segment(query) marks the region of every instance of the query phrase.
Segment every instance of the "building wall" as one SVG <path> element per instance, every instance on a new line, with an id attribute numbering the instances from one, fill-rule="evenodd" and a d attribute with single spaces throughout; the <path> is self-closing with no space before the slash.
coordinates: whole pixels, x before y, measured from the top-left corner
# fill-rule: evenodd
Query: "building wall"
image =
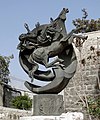
<path id="1" fill-rule="evenodd" d="M 100 83 L 100 31 L 96 31 L 94 32 L 90 32 L 85 34 L 88 35 L 88 39 L 83 43 L 83 46 L 80 52 L 79 51 L 79 50 L 75 48 L 76 53 L 78 61 L 77 71 L 76 72 L 74 76 L 70 81 L 68 85 L 65 89 L 64 91 L 64 95 L 65 111 L 82 111 L 83 113 L 83 108 L 85 107 L 82 107 L 84 103 L 85 99 L 87 96 L 87 95 L 91 96 L 98 95 L 100 93 L 100 89 L 98 84 L 98 80 Z"/>
<path id="2" fill-rule="evenodd" d="M 3 89 L 4 94 L 3 101 L 3 106 L 6 107 L 12 108 L 13 106 L 12 105 L 12 101 L 16 96 L 20 96 L 21 94 L 21 92 L 16 90 L 17 89 L 12 89 L 12 87 L 8 85 L 5 85 Z"/>
<path id="3" fill-rule="evenodd" d="M 3 87 L 0 83 L 0 106 L 3 106 Z"/>

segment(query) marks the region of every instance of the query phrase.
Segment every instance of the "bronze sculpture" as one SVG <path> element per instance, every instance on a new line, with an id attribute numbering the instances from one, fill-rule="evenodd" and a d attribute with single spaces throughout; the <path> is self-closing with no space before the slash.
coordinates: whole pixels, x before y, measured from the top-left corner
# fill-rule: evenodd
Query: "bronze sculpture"
<path id="1" fill-rule="evenodd" d="M 36 29 L 35 27 L 31 32 L 27 24 L 25 24 L 25 28 L 27 29 L 27 33 L 25 34 L 21 34 L 19 37 L 20 42 L 18 46 L 18 48 L 20 51 L 19 56 L 19 60 L 21 65 L 24 70 L 29 76 L 33 81 L 34 78 L 43 81 L 51 81 L 51 82 L 44 86 L 40 86 L 32 84 L 27 81 L 25 82 L 25 86 L 31 91 L 38 94 L 43 94 L 41 93 L 48 94 L 56 94 L 62 91 L 66 86 L 75 73 L 77 64 L 77 60 L 76 57 L 72 43 L 74 38 L 77 37 L 83 39 L 87 39 L 87 36 L 85 36 L 81 34 L 75 34 L 75 32 L 77 32 L 79 28 L 72 30 L 68 35 L 67 33 L 65 25 L 66 15 L 69 11 L 68 9 L 64 8 L 63 9 L 57 18 L 54 20 L 51 18 L 50 24 L 48 24 L 40 25 L 39 21 L 36 25 Z M 44 71 L 39 70 L 39 64 L 41 64 L 45 66 L 47 68 L 51 68 L 50 70 Z M 53 61 L 49 63 L 49 58 L 51 58 L 55 57 L 56 55 L 56 57 Z"/>

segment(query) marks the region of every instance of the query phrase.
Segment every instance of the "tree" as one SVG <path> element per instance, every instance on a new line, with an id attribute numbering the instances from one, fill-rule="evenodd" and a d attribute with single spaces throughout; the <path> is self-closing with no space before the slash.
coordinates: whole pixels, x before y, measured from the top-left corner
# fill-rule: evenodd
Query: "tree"
<path id="1" fill-rule="evenodd" d="M 4 83 L 8 84 L 8 80 L 9 82 L 10 80 L 9 76 L 10 72 L 8 68 L 9 67 L 10 59 L 14 58 L 13 57 L 13 55 L 9 56 L 10 57 L 4 56 L 4 57 L 0 55 L 0 82 L 4 82 Z"/>
<path id="2" fill-rule="evenodd" d="M 72 21 L 74 22 L 72 22 L 75 27 L 78 28 L 83 26 L 87 26 L 82 28 L 84 29 L 82 29 L 77 32 L 82 32 L 82 33 L 86 32 L 90 32 L 100 30 L 100 18 L 99 18 L 96 20 L 93 19 L 89 20 L 87 19 L 88 15 L 87 11 L 85 10 L 87 9 L 82 9 L 83 15 L 83 17 L 82 18 L 78 18 L 74 20 Z"/>
<path id="3" fill-rule="evenodd" d="M 15 97 L 12 101 L 12 105 L 15 107 L 13 108 L 22 109 L 28 110 L 32 108 L 32 101 L 29 97 L 29 96 L 25 94 L 26 95 L 20 96 Z"/>

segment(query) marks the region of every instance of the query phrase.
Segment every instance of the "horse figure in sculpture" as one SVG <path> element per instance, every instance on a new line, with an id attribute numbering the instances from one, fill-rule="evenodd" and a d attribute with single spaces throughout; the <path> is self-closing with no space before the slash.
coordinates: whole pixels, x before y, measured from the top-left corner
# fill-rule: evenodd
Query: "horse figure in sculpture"
<path id="1" fill-rule="evenodd" d="M 59 48 L 58 50 L 55 49 L 56 43 L 58 44 L 57 40 L 58 41 L 60 41 L 61 37 L 62 39 L 64 35 L 68 35 L 67 34 L 65 26 L 65 23 L 64 23 L 66 19 L 66 13 L 70 12 L 69 11 L 68 9 L 63 8 L 63 9 L 59 15 L 54 21 L 53 18 L 50 24 L 41 25 L 40 27 L 39 22 L 36 26 L 36 28 L 31 31 L 30 32 L 29 28 L 27 24 L 25 24 L 25 28 L 27 29 L 28 33 L 26 34 L 22 34 L 19 36 L 19 40 L 21 41 L 18 47 L 22 46 L 21 47 L 21 51 L 22 51 L 24 47 L 26 49 L 22 52 L 19 53 L 21 54 L 26 52 L 24 51 L 30 51 L 31 48 L 33 50 L 31 50 L 32 52 L 30 56 L 29 54 L 28 61 L 28 62 L 32 64 L 33 65 L 33 69 L 29 70 L 31 71 L 28 70 L 31 78 L 33 76 L 32 73 L 34 73 L 38 68 L 38 64 L 35 63 L 34 61 L 35 61 L 41 64 L 45 65 L 45 67 L 51 67 L 54 63 L 64 61 L 60 59 L 59 58 L 55 60 L 51 63 L 49 65 L 48 60 L 49 57 L 54 57 L 56 52 L 58 52 Z M 26 67 L 24 70 L 27 72 Z M 29 41 L 29 44 L 27 44 L 28 43 Z M 26 43 L 27 45 L 26 47 Z M 21 64 L 21 61 L 20 62 Z M 23 68 L 23 65 L 22 66 Z"/>

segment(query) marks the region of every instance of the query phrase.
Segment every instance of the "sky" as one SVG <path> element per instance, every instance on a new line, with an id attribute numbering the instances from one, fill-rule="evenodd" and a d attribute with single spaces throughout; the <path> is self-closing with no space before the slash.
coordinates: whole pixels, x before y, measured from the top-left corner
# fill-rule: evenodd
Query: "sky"
<path id="1" fill-rule="evenodd" d="M 41 24 L 49 23 L 50 21 L 50 17 L 52 17 L 54 19 L 58 16 L 60 12 L 64 7 L 69 9 L 69 13 L 67 14 L 66 27 L 67 31 L 70 32 L 74 27 L 73 23 L 72 25 L 72 20 L 74 20 L 77 18 L 81 18 L 82 16 L 82 12 L 81 10 L 85 7 L 88 13 L 88 18 L 86 19 L 96 19 L 100 18 L 100 0 L 0 0 L 0 55 L 5 56 L 9 56 L 13 54 L 14 55 L 14 59 L 11 60 L 9 68 L 10 72 L 10 75 L 14 77 L 12 79 L 11 81 L 15 87 L 24 88 L 24 84 L 23 84 L 25 80 L 29 80 L 30 82 L 30 78 L 28 76 L 21 67 L 19 63 L 19 50 L 16 49 L 19 42 L 19 38 L 18 40 L 19 35 L 23 33 L 27 33 L 26 29 L 24 27 L 24 23 L 28 23 L 29 26 L 31 30 L 34 28 L 36 23 L 38 22 Z M 16 82 L 19 81 L 19 83 Z M 38 82 L 36 81 L 35 81 L 36 83 Z"/>

